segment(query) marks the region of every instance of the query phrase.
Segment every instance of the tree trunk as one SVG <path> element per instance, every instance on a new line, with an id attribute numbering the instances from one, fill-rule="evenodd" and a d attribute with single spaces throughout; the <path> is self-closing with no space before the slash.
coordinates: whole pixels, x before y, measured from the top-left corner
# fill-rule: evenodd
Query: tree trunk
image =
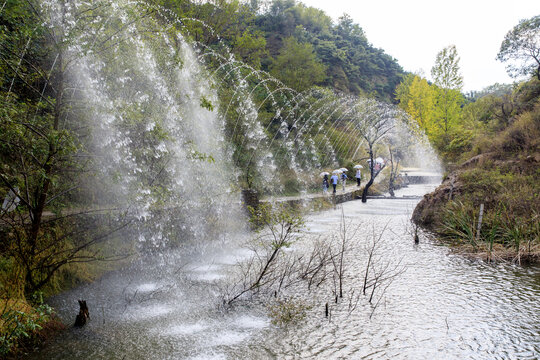
<path id="1" fill-rule="evenodd" d="M 365 203 L 367 202 L 367 195 L 369 187 L 373 184 L 374 180 L 374 156 L 372 148 L 372 144 L 369 144 L 370 166 L 369 164 L 370 170 L 370 179 L 366 185 L 365 186 L 362 195 L 362 202 Z"/>
<path id="2" fill-rule="evenodd" d="M 31 210 L 32 216 L 31 227 L 29 232 L 27 241 L 29 246 L 29 252 L 28 256 L 32 261 L 36 259 L 36 255 L 40 252 L 38 241 L 42 225 L 42 219 L 48 197 L 50 190 L 52 174 L 54 170 L 54 163 L 57 152 L 56 139 L 53 137 L 49 139 L 49 145 L 47 157 L 42 168 L 43 178 L 42 182 L 38 183 L 34 190 L 35 205 Z M 58 65 L 59 70 L 57 74 L 56 85 L 57 90 L 55 99 L 54 118 L 52 129 L 53 133 L 59 130 L 63 103 L 64 80 L 63 65 L 63 55 L 61 49 L 58 56 Z M 26 275 L 26 290 L 28 294 L 37 290 L 41 287 L 39 279 L 34 279 L 33 270 L 29 268 Z"/>
<path id="3" fill-rule="evenodd" d="M 372 176 L 371 178 L 367 184 L 365 186 L 362 195 L 362 202 L 365 203 L 367 202 L 367 195 L 369 187 L 373 184 L 374 180 L 374 179 Z"/>

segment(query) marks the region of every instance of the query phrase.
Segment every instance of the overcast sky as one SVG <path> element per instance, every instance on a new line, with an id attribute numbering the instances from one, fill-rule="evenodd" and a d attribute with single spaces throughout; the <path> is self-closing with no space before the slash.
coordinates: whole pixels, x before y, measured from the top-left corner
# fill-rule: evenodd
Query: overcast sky
<path id="1" fill-rule="evenodd" d="M 360 25 L 366 34 L 368 41 L 396 59 L 404 70 L 417 73 L 421 71 L 428 78 L 438 52 L 448 45 L 455 45 L 461 59 L 460 66 L 464 81 L 464 91 L 479 90 L 495 83 L 511 83 L 512 79 L 506 73 L 504 65 L 495 59 L 505 35 L 510 30 L 522 19 L 540 15 L 540 0 L 454 0 L 450 1 L 430 0 L 299 0 L 305 4 L 318 8 L 324 11 L 335 20 L 345 13 L 349 14 L 356 23 Z"/>

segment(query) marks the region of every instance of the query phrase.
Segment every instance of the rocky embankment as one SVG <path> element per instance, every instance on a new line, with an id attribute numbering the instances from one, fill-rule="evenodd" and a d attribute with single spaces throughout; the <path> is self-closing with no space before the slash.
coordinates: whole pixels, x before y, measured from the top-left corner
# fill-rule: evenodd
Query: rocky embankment
<path id="1" fill-rule="evenodd" d="M 540 151 L 529 155 L 510 159 L 500 156 L 500 153 L 488 153 L 475 156 L 445 177 L 441 185 L 433 192 L 425 195 L 413 212 L 412 221 L 436 234 L 439 238 L 455 247 L 461 252 L 476 254 L 489 260 L 497 258 L 519 262 L 540 262 L 540 185 L 537 177 L 540 172 Z M 480 221 L 480 231 L 477 230 Z"/>

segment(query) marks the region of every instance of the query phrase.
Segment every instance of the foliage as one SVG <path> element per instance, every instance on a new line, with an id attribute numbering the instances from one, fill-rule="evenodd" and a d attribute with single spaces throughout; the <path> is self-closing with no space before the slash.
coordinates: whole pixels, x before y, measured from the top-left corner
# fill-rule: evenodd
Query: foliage
<path id="1" fill-rule="evenodd" d="M 461 106 L 463 102 L 463 98 L 461 91 L 463 80 L 459 70 L 459 59 L 455 46 L 450 46 L 440 51 L 437 55 L 436 60 L 431 72 L 436 88 L 436 103 L 434 121 L 435 125 L 434 130 L 433 142 L 438 149 L 444 150 L 449 144 L 451 140 L 450 131 L 457 126 L 461 119 Z"/>
<path id="2" fill-rule="evenodd" d="M 395 60 L 381 50 L 373 47 L 368 41 L 363 31 L 359 25 L 354 23 L 350 16 L 344 14 L 335 25 L 329 16 L 320 10 L 306 6 L 293 0 L 272 0 L 268 6 L 268 10 L 257 17 L 257 27 L 265 34 L 267 49 L 269 56 L 261 62 L 264 69 L 269 69 L 279 54 L 283 53 L 283 49 L 286 39 L 293 37 L 299 42 L 311 44 L 319 60 L 326 68 L 325 85 L 341 91 L 358 95 L 362 93 L 374 93 L 380 99 L 392 100 L 392 95 L 403 74 L 402 70 Z"/>
<path id="3" fill-rule="evenodd" d="M 445 208 L 441 226 L 438 231 L 444 239 L 452 241 L 464 241 L 471 244 L 473 247 L 477 246 L 475 238 L 475 223 L 476 215 L 475 217 L 474 209 L 460 202 L 452 202 Z"/>
<path id="4" fill-rule="evenodd" d="M 15 352 L 20 342 L 33 336 L 37 331 L 41 330 L 43 325 L 50 320 L 52 313 L 52 308 L 43 303 L 41 294 L 37 293 L 34 298 L 37 305 L 32 308 L 25 306 L 15 304 L 13 300 L 0 304 L 2 308 L 0 314 L 0 356 L 4 356 Z"/>
<path id="5" fill-rule="evenodd" d="M 446 240 L 459 244 L 466 244 L 477 251 L 488 251 L 488 259 L 492 259 L 492 250 L 496 248 L 509 254 L 509 259 L 518 262 L 523 260 L 538 261 L 540 257 L 540 239 L 538 228 L 540 185 L 538 181 L 540 155 L 540 81 L 534 78 L 518 85 L 510 93 L 503 91 L 499 96 L 489 93 L 466 105 L 462 113 L 462 122 L 449 133 L 452 139 L 445 149 L 446 158 L 462 163 L 449 177 L 440 189 L 421 203 L 415 212 L 415 219 L 427 223 Z M 480 235 L 476 233 L 480 203 L 485 205 Z"/>
<path id="6" fill-rule="evenodd" d="M 441 50 L 436 57 L 435 63 L 431 70 L 431 74 L 435 84 L 440 88 L 445 89 L 461 90 L 463 84 L 463 80 L 459 67 L 459 57 L 455 46 L 451 45 Z"/>
<path id="7" fill-rule="evenodd" d="M 428 83 L 426 79 L 414 74 L 408 74 L 396 89 L 396 98 L 399 102 L 399 107 L 408 113 L 418 124 L 418 128 L 424 132 L 431 138 L 435 131 L 434 126 L 434 122 L 436 102 L 436 89 Z"/>
<path id="8" fill-rule="evenodd" d="M 309 89 L 314 85 L 319 84 L 325 79 L 325 68 L 316 58 L 311 44 L 307 43 L 300 43 L 293 37 L 284 39 L 280 53 L 273 61 L 270 67 L 270 71 L 272 75 L 281 80 L 286 84 L 298 91 L 303 91 Z"/>
<path id="9" fill-rule="evenodd" d="M 540 14 L 529 19 L 523 19 L 511 30 L 506 34 L 497 57 L 499 61 L 507 63 L 506 69 L 510 76 L 514 77 L 527 76 L 536 76 L 540 81 Z"/>
<path id="10" fill-rule="evenodd" d="M 0 90 L 1 114 L 0 126 L 1 194 L 17 198 L 16 206 L 2 208 L 0 233 L 6 241 L 2 246 L 3 253 L 15 269 L 17 278 L 24 278 L 24 289 L 27 296 L 47 285 L 58 271 L 68 264 L 104 259 L 98 246 L 129 223 L 120 212 L 112 215 L 108 224 L 101 224 L 103 216 L 86 216 L 91 210 L 82 211 L 64 210 L 69 204 L 72 208 L 78 201 L 84 201 L 83 183 L 98 180 L 94 175 L 95 158 L 87 155 L 92 143 L 90 128 L 91 115 L 75 91 L 69 91 L 69 79 L 80 55 L 71 53 L 69 47 L 76 37 L 92 28 L 91 19 L 81 15 L 76 27 L 66 19 L 70 9 L 68 4 L 62 3 L 59 10 L 63 14 L 62 23 L 53 22 L 46 24 L 45 16 L 33 2 L 19 2 L 7 1 L 2 9 L 9 21 L 2 25 L 1 45 L 6 51 L 2 51 L 2 74 L 8 81 L 2 81 Z M 90 9 L 98 14 L 99 6 Z M 136 122 L 134 115 L 130 120 L 132 124 Z M 153 129 L 160 134 L 159 126 Z"/>
<path id="11" fill-rule="evenodd" d="M 537 248 L 540 238 L 540 230 L 538 224 L 538 213 L 534 212 L 531 218 L 515 216 L 503 202 L 494 207 L 490 207 L 488 212 L 484 213 L 482 221 L 480 234 L 476 233 L 479 219 L 478 208 L 474 207 L 470 201 L 464 203 L 460 201 L 451 202 L 444 208 L 441 224 L 436 231 L 447 241 L 457 244 L 469 244 L 476 250 L 483 250 L 486 246 L 490 252 L 495 244 L 499 244 L 505 247 L 514 249 L 516 254 L 523 251 L 523 255 L 538 256 L 530 251 L 533 243 Z"/>
<path id="12" fill-rule="evenodd" d="M 426 134 L 431 143 L 435 147 L 446 162 L 454 161 L 456 157 L 471 145 L 471 122 L 463 122 L 465 98 L 461 92 L 463 79 L 459 71 L 459 58 L 455 46 L 450 46 L 440 51 L 437 55 L 435 63 L 431 71 L 434 83 L 430 84 L 427 80 L 417 75 L 409 74 L 396 89 L 396 98 L 399 102 L 399 107 L 408 113 L 418 126 L 418 129 Z"/>

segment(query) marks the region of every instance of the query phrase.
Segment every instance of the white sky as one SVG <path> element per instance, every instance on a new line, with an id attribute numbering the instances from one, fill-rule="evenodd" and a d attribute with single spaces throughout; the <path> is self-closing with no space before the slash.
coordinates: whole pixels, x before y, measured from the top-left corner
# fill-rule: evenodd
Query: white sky
<path id="1" fill-rule="evenodd" d="M 430 78 L 430 71 L 435 61 L 436 54 L 446 46 L 455 45 L 461 59 L 460 66 L 464 81 L 464 91 L 479 90 L 495 83 L 512 83 L 505 70 L 504 64 L 495 59 L 505 35 L 510 30 L 522 19 L 540 15 L 540 0 L 454 0 L 450 1 L 432 0 L 299 0 L 306 5 L 319 8 L 336 21 L 344 13 L 350 14 L 355 23 L 360 25 L 366 34 L 368 41 L 396 59 L 404 70 L 417 73 L 421 71 L 425 77 Z"/>

